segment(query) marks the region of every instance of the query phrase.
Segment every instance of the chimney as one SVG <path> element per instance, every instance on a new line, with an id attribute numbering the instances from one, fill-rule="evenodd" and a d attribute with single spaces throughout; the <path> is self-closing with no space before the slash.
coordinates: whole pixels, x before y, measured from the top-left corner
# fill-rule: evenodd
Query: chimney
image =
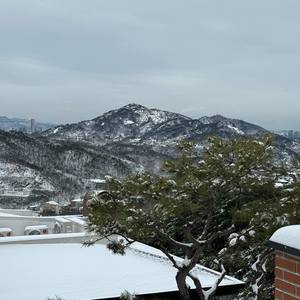
<path id="1" fill-rule="evenodd" d="M 267 243 L 267 245 L 275 250 L 275 300 L 300 300 L 300 225 L 293 225 L 291 226 L 284 227 L 276 231 Z"/>

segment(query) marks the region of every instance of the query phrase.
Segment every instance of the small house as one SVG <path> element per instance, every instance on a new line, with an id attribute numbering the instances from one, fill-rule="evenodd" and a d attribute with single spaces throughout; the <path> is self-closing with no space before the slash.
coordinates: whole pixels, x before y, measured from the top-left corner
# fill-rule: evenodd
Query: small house
<path id="1" fill-rule="evenodd" d="M 60 208 L 58 203 L 54 201 L 48 201 L 43 204 L 41 208 L 41 214 L 44 215 L 58 215 L 60 211 Z"/>

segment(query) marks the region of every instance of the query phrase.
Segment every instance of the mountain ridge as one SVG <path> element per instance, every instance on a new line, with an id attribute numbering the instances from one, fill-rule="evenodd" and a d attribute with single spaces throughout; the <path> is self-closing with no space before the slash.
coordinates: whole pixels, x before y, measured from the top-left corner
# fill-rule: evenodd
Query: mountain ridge
<path id="1" fill-rule="evenodd" d="M 194 141 L 199 149 L 203 149 L 207 142 L 208 137 L 215 136 L 223 138 L 234 138 L 247 137 L 258 138 L 271 133 L 262 127 L 241 120 L 227 118 L 220 115 L 195 119 L 179 114 L 135 104 L 129 104 L 118 109 L 112 110 L 93 119 L 71 124 L 57 126 L 41 133 L 29 134 L 18 132 L 0 131 L 0 204 L 7 206 L 20 205 L 31 202 L 39 197 L 13 200 L 1 196 L 1 191 L 12 190 L 29 190 L 31 194 L 45 193 L 53 199 L 69 198 L 84 192 L 85 181 L 92 178 L 102 178 L 106 175 L 122 178 L 133 172 L 140 171 L 158 172 L 163 161 L 177 157 L 177 144 L 182 139 L 189 139 Z M 281 136 L 274 135 L 274 152 L 277 159 L 287 161 L 291 159 L 300 152 L 300 146 L 297 142 Z"/>
<path id="2" fill-rule="evenodd" d="M 141 105 L 132 103 L 118 109 L 112 110 L 104 114 L 93 119 L 65 125 L 61 125 L 47 131 L 45 135 L 57 138 L 61 137 L 70 139 L 81 140 L 94 143 L 104 144 L 109 141 L 127 141 L 131 139 L 151 139 L 153 134 L 158 138 L 157 134 L 164 128 L 166 133 L 174 132 L 171 136 L 167 135 L 167 138 L 180 138 L 180 134 L 184 135 L 188 135 L 187 138 L 193 138 L 197 135 L 191 133 L 196 130 L 199 136 L 199 130 L 203 129 L 203 136 L 206 130 L 208 134 L 210 130 L 207 131 L 207 127 L 212 126 L 217 126 L 216 131 L 221 129 L 229 134 L 252 135 L 270 132 L 261 127 L 238 119 L 232 119 L 219 115 L 201 117 L 196 119 L 180 114 L 152 108 L 148 108 Z M 214 132 L 210 132 L 212 135 Z"/>

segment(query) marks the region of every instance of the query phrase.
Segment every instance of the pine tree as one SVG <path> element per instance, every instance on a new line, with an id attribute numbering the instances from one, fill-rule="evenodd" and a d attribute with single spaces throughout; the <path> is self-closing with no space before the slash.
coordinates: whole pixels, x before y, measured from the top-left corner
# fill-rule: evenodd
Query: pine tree
<path id="1" fill-rule="evenodd" d="M 121 181 L 109 177 L 109 191 L 91 199 L 89 203 L 89 225 L 90 231 L 96 233 L 99 239 L 105 238 L 109 240 L 108 246 L 114 253 L 125 254 L 126 247 L 137 241 L 152 245 L 161 250 L 169 259 L 177 270 L 176 280 L 181 297 L 185 300 L 190 298 L 189 291 L 185 281 L 189 277 L 193 281 L 200 299 L 210 299 L 215 292 L 218 285 L 226 274 L 222 261 L 226 262 L 232 272 L 238 271 L 229 258 L 237 259 L 238 250 L 233 254 L 232 250 L 237 245 L 244 247 L 249 244 L 243 242 L 255 232 L 263 231 L 263 235 L 255 237 L 256 243 L 261 243 L 267 234 L 255 220 L 258 208 L 262 211 L 281 196 L 282 190 L 276 188 L 277 179 L 286 174 L 285 168 L 274 164 L 272 154 L 271 137 L 266 137 L 260 141 L 243 139 L 229 141 L 215 138 L 210 139 L 208 147 L 204 150 L 196 148 L 191 142 L 184 141 L 179 144 L 179 157 L 175 160 L 166 162 L 162 169 L 162 175 L 143 173 L 134 174 Z M 200 281 L 192 275 L 191 271 L 198 262 L 211 263 L 217 260 L 221 273 L 213 289 L 204 292 Z M 184 260 L 179 262 L 170 253 L 183 256 Z M 112 238 L 115 234 L 119 239 Z"/>

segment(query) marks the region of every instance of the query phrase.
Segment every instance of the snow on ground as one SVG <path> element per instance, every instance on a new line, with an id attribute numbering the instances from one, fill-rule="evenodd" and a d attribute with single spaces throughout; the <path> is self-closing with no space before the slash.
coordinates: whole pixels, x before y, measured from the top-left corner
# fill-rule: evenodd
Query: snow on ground
<path id="1" fill-rule="evenodd" d="M 56 134 L 61 128 L 62 127 L 58 127 L 52 131 L 54 132 L 52 133 Z"/>
<path id="2" fill-rule="evenodd" d="M 130 120 L 125 120 L 124 123 L 124 125 L 131 125 L 135 123 L 134 121 Z"/>
<path id="3" fill-rule="evenodd" d="M 68 300 L 81 300 L 112 297 L 118 297 L 125 289 L 132 293 L 142 294 L 171 291 L 177 290 L 175 279 L 176 269 L 163 257 L 161 252 L 146 245 L 138 244 L 128 249 L 125 256 L 116 255 L 109 251 L 105 245 L 97 244 L 91 247 L 83 247 L 79 244 L 0 244 L 1 270 L 5 276 L 1 276 L 1 282 L 0 299 L 20 300 L 18 299 L 42 300 L 56 295 Z M 200 267 L 194 270 L 194 274 L 199 277 L 204 287 L 212 286 L 217 277 L 214 271 Z M 226 276 L 221 285 L 238 284 L 242 282 Z M 192 282 L 187 283 L 193 287 Z"/>
<path id="4" fill-rule="evenodd" d="M 241 135 L 244 135 L 245 133 L 243 131 L 236 127 L 230 124 L 228 124 L 227 127 L 232 130 Z"/>
<path id="5" fill-rule="evenodd" d="M 39 175 L 39 173 L 32 169 L 24 166 L 18 165 L 11 163 L 0 161 L 0 193 L 2 197 L 6 196 L 15 197 L 28 197 L 32 189 L 38 189 L 50 191 L 54 191 L 55 189 L 53 185 L 45 178 Z"/>
<path id="6" fill-rule="evenodd" d="M 88 179 L 86 180 L 94 183 L 106 183 L 106 180 L 104 179 Z"/>
<path id="7" fill-rule="evenodd" d="M 7 190 L 4 190 L 0 192 L 1 197 L 21 197 L 25 198 L 30 196 L 30 191 L 22 191 L 22 192 L 10 190 L 6 191 Z"/>
<path id="8" fill-rule="evenodd" d="M 32 169 L 24 167 L 19 165 L 6 162 L 1 162 L 0 160 L 0 177 L 7 177 L 5 176 L 14 177 L 32 177 L 36 176 L 36 174 Z"/>
<path id="9" fill-rule="evenodd" d="M 300 225 L 292 225 L 290 226 L 282 227 L 275 232 L 270 239 L 270 241 L 274 242 L 290 247 L 300 250 Z"/>

